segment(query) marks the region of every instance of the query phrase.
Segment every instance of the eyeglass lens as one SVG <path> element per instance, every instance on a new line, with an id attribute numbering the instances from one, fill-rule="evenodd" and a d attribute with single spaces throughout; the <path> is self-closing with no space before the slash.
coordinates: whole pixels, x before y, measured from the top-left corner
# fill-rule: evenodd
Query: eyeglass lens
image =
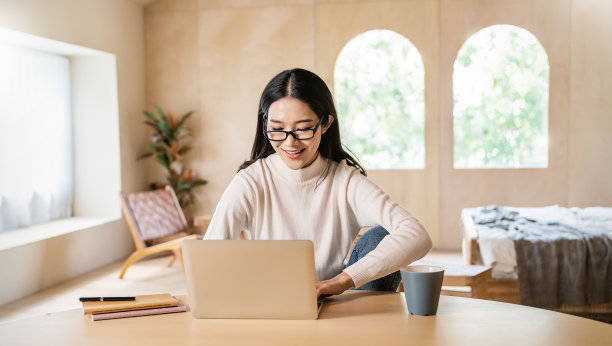
<path id="1" fill-rule="evenodd" d="M 302 140 L 309 139 L 314 137 L 314 129 L 304 129 L 306 130 L 284 131 L 266 131 L 267 138 L 271 140 L 276 141 L 286 140 L 289 134 L 293 135 L 297 139 Z"/>

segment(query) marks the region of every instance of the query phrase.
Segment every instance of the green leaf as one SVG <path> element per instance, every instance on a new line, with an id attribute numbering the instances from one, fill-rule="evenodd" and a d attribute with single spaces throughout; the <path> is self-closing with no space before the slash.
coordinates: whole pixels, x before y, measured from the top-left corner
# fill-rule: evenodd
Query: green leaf
<path id="1" fill-rule="evenodd" d="M 155 123 L 151 121 L 145 121 L 144 123 L 150 126 L 155 129 L 155 130 L 159 132 L 160 130 L 160 129 L 157 123 Z"/>
<path id="2" fill-rule="evenodd" d="M 177 129 L 181 127 L 186 120 L 195 112 L 193 111 L 191 111 L 182 116 L 178 124 L 177 125 Z"/>
<path id="3" fill-rule="evenodd" d="M 181 131 L 183 127 L 183 123 L 192 115 L 194 111 L 191 111 L 182 116 L 181 120 L 179 121 L 175 130 L 176 135 L 178 138 L 178 136 Z"/>
<path id="4" fill-rule="evenodd" d="M 156 123 L 160 120 L 158 119 L 151 113 L 145 110 L 144 112 L 145 116 L 155 123 Z"/>
<path id="5" fill-rule="evenodd" d="M 178 150 L 178 154 L 181 156 L 185 155 L 188 152 L 193 148 L 189 146 L 186 146 Z"/>
<path id="6" fill-rule="evenodd" d="M 137 161 L 138 160 L 150 157 L 154 154 L 152 153 L 144 153 L 146 154 L 142 154 L 137 157 Z"/>
<path id="7" fill-rule="evenodd" d="M 160 117 L 167 126 L 169 123 L 167 118 L 165 114 L 161 108 L 157 105 L 155 105 L 156 110 Z"/>
<path id="8" fill-rule="evenodd" d="M 163 146 L 164 154 L 168 159 L 170 163 L 175 161 L 174 156 L 172 155 L 170 147 L 169 147 L 165 145 Z"/>
<path id="9" fill-rule="evenodd" d="M 168 163 L 168 170 L 172 170 L 172 168 L 170 166 L 172 163 L 176 161 L 174 157 L 171 155 L 165 154 L 167 155 L 164 155 L 166 159 L 166 160 Z"/>
<path id="10" fill-rule="evenodd" d="M 170 139 L 173 139 L 173 134 L 169 127 L 167 123 L 161 122 L 159 122 L 158 125 L 161 130 L 163 135 Z M 171 144 L 169 143 L 167 142 L 167 144 Z"/>
<path id="11" fill-rule="evenodd" d="M 152 154 L 159 152 L 159 150 L 156 146 L 152 145 L 148 145 L 146 148 L 147 151 Z"/>
<path id="12" fill-rule="evenodd" d="M 187 184 L 177 184 L 177 189 L 181 191 L 186 191 L 191 187 Z"/>
<path id="13" fill-rule="evenodd" d="M 169 164 L 166 156 L 165 155 L 161 155 L 156 158 L 157 162 L 158 162 L 162 165 L 167 168 L 169 168 Z"/>

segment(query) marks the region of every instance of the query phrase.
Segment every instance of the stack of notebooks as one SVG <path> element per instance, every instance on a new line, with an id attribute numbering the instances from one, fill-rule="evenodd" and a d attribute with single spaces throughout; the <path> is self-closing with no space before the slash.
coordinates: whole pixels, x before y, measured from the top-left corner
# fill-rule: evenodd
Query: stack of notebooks
<path id="1" fill-rule="evenodd" d="M 178 300 L 169 294 L 159 294 L 157 295 L 146 295 L 136 296 L 134 300 L 128 301 L 86 301 L 82 302 L 83 306 L 84 314 L 89 315 L 93 321 L 121 318 L 181 312 L 186 311 L 186 306 Z"/>

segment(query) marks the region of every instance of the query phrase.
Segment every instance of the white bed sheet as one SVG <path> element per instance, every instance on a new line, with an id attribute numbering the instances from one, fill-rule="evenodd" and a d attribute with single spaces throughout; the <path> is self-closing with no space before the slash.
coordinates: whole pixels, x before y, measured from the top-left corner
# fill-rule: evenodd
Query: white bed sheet
<path id="1" fill-rule="evenodd" d="M 535 208 L 503 207 L 509 210 L 518 212 L 520 216 L 536 220 L 540 222 L 555 222 L 562 223 L 586 232 L 601 233 L 607 233 L 612 239 L 612 208 L 602 207 L 574 208 L 567 208 L 555 205 L 545 207 Z M 506 235 L 504 230 L 490 228 L 484 225 L 474 224 L 478 235 L 479 252 L 482 263 L 492 267 L 492 278 L 497 279 L 517 279 L 516 262 L 516 255 L 512 239 Z M 463 211 L 471 216 L 478 208 L 470 208 Z"/>

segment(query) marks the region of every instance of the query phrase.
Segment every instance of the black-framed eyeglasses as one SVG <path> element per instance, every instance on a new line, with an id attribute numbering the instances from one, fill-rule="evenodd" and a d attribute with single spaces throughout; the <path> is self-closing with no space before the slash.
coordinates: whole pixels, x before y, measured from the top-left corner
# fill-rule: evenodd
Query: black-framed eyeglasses
<path id="1" fill-rule="evenodd" d="M 273 141 L 285 141 L 290 134 L 297 140 L 307 140 L 313 138 L 321 123 L 322 117 L 317 124 L 313 128 L 305 129 L 300 129 L 291 131 L 273 130 L 270 131 L 264 130 L 264 134 L 268 140 Z M 267 128 L 267 116 L 266 121 L 265 127 Z"/>

